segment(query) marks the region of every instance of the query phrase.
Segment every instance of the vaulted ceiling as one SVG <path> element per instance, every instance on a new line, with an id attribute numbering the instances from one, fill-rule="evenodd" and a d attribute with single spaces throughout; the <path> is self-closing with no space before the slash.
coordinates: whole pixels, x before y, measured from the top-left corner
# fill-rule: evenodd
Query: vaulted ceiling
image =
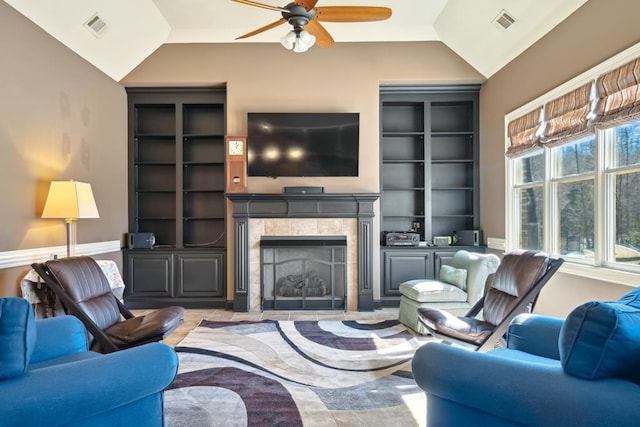
<path id="1" fill-rule="evenodd" d="M 281 16 L 279 12 L 226 0 L 58 0 L 54 1 L 4 0 L 10 5 L 54 37 L 115 80 L 119 81 L 164 43 L 279 43 L 280 39 L 289 29 L 287 24 L 271 29 L 253 37 L 241 40 L 234 40 L 239 36 L 278 20 Z M 487 78 L 500 69 L 565 19 L 589 0 L 319 0 L 317 6 L 382 6 L 391 8 L 393 12 L 389 20 L 363 23 L 322 23 L 337 42 L 441 41 Z M 99 35 L 84 25 L 97 15 L 104 27 Z M 283 7 L 290 0 L 260 0 L 260 3 Z M 503 25 L 512 22 L 506 29 L 495 21 L 502 16 Z"/>

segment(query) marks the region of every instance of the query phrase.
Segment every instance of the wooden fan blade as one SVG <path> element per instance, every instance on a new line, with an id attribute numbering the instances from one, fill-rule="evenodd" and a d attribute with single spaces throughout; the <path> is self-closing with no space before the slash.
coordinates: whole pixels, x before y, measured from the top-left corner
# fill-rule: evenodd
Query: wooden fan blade
<path id="1" fill-rule="evenodd" d="M 232 0 L 232 1 L 248 5 L 262 8 L 275 11 L 284 12 L 289 12 L 288 9 L 283 8 L 262 3 L 250 0 Z"/>
<path id="2" fill-rule="evenodd" d="M 243 35 L 236 38 L 236 40 L 241 39 L 248 38 L 276 27 L 282 24 L 288 22 L 283 18 L 281 18 L 281 19 L 251 32 Z"/>
<path id="3" fill-rule="evenodd" d="M 334 44 L 334 40 L 325 28 L 321 25 L 319 21 L 313 19 L 306 24 L 304 28 L 305 30 L 316 37 L 316 45 L 322 48 L 326 48 L 330 47 Z"/>
<path id="4" fill-rule="evenodd" d="M 296 0 L 295 3 L 303 6 L 307 11 L 311 11 L 315 6 L 317 4 L 318 0 Z"/>
<path id="5" fill-rule="evenodd" d="M 391 16 L 392 12 L 391 8 L 381 7 L 355 6 L 328 6 L 324 7 L 317 7 L 315 18 L 320 21 L 331 22 L 367 22 L 385 20 Z"/>

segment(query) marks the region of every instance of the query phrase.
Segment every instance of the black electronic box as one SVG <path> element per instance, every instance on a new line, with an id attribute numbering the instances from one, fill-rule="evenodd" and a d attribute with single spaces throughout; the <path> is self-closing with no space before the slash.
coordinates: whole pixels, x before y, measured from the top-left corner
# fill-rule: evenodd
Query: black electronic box
<path id="1" fill-rule="evenodd" d="M 387 246 L 418 246 L 420 241 L 420 236 L 417 232 L 384 232 L 384 244 Z"/>

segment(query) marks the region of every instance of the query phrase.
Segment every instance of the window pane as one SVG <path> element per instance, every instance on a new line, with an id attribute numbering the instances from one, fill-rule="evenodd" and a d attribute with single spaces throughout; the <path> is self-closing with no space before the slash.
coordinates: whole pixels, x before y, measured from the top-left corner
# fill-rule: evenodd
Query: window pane
<path id="1" fill-rule="evenodd" d="M 640 190 L 640 172 L 627 174 L 616 176 L 616 234 L 615 257 L 617 262 L 622 262 L 636 264 L 640 264 Z"/>
<path id="2" fill-rule="evenodd" d="M 560 236 L 559 237 L 560 251 L 562 255 L 593 259 L 594 239 L 594 180 L 558 184 L 558 203 L 560 224 L 559 225 Z"/>
<path id="3" fill-rule="evenodd" d="M 636 164 L 640 164 L 640 120 L 626 125 L 615 128 L 615 134 L 614 167 L 626 166 Z"/>
<path id="4" fill-rule="evenodd" d="M 560 177 L 591 172 L 595 171 L 595 136 L 590 136 L 589 138 L 573 144 L 565 145 L 558 147 L 558 173 Z"/>
<path id="5" fill-rule="evenodd" d="M 518 184 L 538 182 L 542 181 L 544 177 L 544 154 L 538 154 L 538 155 L 522 158 L 515 160 L 516 164 L 516 183 Z"/>
<path id="6" fill-rule="evenodd" d="M 534 188 L 522 189 L 518 190 L 518 196 L 520 212 L 520 240 L 519 248 L 537 250 L 543 250 L 543 187 L 536 187 Z"/>

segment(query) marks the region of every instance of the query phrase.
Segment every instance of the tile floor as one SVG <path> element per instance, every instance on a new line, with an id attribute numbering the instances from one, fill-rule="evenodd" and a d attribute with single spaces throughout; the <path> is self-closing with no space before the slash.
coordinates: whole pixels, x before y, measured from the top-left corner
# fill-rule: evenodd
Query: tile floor
<path id="1" fill-rule="evenodd" d="M 309 311 L 275 311 L 253 312 L 246 313 L 229 311 L 218 309 L 186 309 L 184 315 L 184 323 L 162 342 L 172 346 L 177 345 L 182 339 L 204 319 L 221 321 L 262 320 L 270 319 L 273 320 L 393 320 L 398 319 L 398 308 L 386 308 L 381 310 L 377 310 L 373 312 L 363 312 L 331 310 Z M 150 310 L 132 310 L 136 315 L 143 314 Z"/>

